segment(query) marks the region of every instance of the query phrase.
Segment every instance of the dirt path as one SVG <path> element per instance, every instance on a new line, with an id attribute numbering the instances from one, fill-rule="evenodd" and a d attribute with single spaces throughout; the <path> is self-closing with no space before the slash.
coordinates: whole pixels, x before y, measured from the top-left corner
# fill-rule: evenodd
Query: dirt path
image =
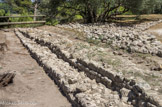
<path id="1" fill-rule="evenodd" d="M 0 107 L 50 107 L 70 107 L 71 105 L 67 100 L 60 92 L 58 88 L 53 82 L 44 72 L 44 71 L 30 55 L 27 50 L 23 47 L 19 40 L 15 35 L 13 31 L 9 31 L 11 32 L 5 32 L 6 37 L 7 41 L 8 50 L 0 61 L 0 73 L 7 71 L 15 71 L 16 75 L 14 79 L 14 83 L 4 88 L 0 88 Z M 15 103 L 13 104 L 10 103 Z"/>

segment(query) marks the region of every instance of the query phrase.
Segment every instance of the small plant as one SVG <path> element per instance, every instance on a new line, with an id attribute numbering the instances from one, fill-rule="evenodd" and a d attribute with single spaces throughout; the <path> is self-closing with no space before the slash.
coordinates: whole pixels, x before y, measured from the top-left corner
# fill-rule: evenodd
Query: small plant
<path id="1" fill-rule="evenodd" d="M 88 52 L 87 56 L 90 61 L 94 56 L 95 58 L 96 54 L 97 53 L 94 53 Z"/>
<path id="2" fill-rule="evenodd" d="M 46 25 L 50 25 L 54 26 L 60 23 L 59 22 L 59 21 L 55 19 L 49 19 L 51 20 L 47 20 Z"/>
<path id="3" fill-rule="evenodd" d="M 151 54 L 149 54 L 137 53 L 136 55 L 139 57 L 144 58 L 144 59 L 151 56 Z"/>
<path id="4" fill-rule="evenodd" d="M 99 35 L 99 39 L 102 40 L 103 40 L 104 35 Z"/>
<path id="5" fill-rule="evenodd" d="M 105 45 L 105 47 L 112 47 L 113 42 L 111 41 L 107 41 Z"/>
<path id="6" fill-rule="evenodd" d="M 102 58 L 101 60 L 106 63 L 113 66 L 114 67 L 116 67 L 120 65 L 121 63 L 122 62 L 118 59 L 108 59 Z"/>
<path id="7" fill-rule="evenodd" d="M 78 43 L 77 46 L 77 51 L 87 48 L 85 49 L 89 49 L 89 46 L 86 45 L 81 43 Z"/>
<path id="8" fill-rule="evenodd" d="M 91 43 L 95 45 L 100 45 L 98 44 L 102 42 L 98 39 L 97 39 L 90 38 L 86 40 L 88 41 L 86 42 Z"/>
<path id="9" fill-rule="evenodd" d="M 100 56 L 104 57 L 105 55 L 106 57 L 107 53 L 101 51 L 97 51 L 97 55 Z"/>

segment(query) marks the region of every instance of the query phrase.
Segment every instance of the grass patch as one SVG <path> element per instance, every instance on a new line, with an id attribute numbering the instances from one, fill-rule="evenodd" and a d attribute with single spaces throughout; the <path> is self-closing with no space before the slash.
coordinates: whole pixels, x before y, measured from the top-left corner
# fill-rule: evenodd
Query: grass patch
<path id="1" fill-rule="evenodd" d="M 102 42 L 98 39 L 89 38 L 88 40 L 87 38 L 87 42 L 91 44 L 98 45 L 100 45 L 98 44 Z"/>
<path id="2" fill-rule="evenodd" d="M 128 74 L 133 75 L 133 71 L 131 70 L 126 71 L 128 70 L 122 70 L 123 75 L 124 75 Z"/>
<path id="3" fill-rule="evenodd" d="M 146 59 L 144 58 L 151 57 L 151 54 L 146 54 L 140 53 L 136 53 L 135 56 L 136 56 Z"/>
<path id="4" fill-rule="evenodd" d="M 103 57 L 107 55 L 108 54 L 102 51 L 97 51 L 97 55 L 101 57 L 102 56 Z"/>
<path id="5" fill-rule="evenodd" d="M 107 65 L 112 65 L 114 67 L 118 67 L 121 63 L 122 62 L 118 59 L 107 59 L 103 57 L 100 59 L 102 62 L 109 64 Z"/>
<path id="6" fill-rule="evenodd" d="M 81 43 L 78 43 L 77 46 L 77 51 L 84 49 L 89 49 L 89 46 Z"/>
<path id="7" fill-rule="evenodd" d="M 97 55 L 94 51 L 94 53 L 88 52 L 87 56 L 89 60 L 90 60 Z"/>

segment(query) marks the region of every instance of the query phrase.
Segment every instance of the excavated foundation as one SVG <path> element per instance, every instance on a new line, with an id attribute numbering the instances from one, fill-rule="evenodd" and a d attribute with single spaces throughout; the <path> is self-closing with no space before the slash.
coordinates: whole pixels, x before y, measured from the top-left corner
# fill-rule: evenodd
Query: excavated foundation
<path id="1" fill-rule="evenodd" d="M 157 101 L 152 97 L 148 96 L 143 89 L 138 86 L 134 80 L 130 80 L 126 78 L 118 76 L 112 72 L 105 69 L 101 67 L 99 67 L 93 63 L 79 58 L 77 59 L 71 59 L 67 52 L 60 49 L 60 47 L 46 40 L 39 38 L 33 36 L 25 32 L 20 29 L 18 31 L 16 28 L 15 32 L 16 34 L 20 39 L 22 43 L 29 51 L 34 59 L 36 59 L 39 64 L 43 67 L 48 75 L 55 81 L 72 104 L 77 107 L 81 106 L 88 107 L 103 107 L 108 106 L 127 107 L 131 106 L 140 107 L 161 107 L 161 106 L 158 101 Z M 70 73 L 67 77 L 66 72 L 58 72 L 61 71 L 55 68 L 55 64 L 49 61 L 53 61 L 51 56 L 63 63 L 62 66 L 66 65 L 71 68 L 73 72 L 68 71 Z M 71 85 L 78 84 L 80 80 L 77 78 L 82 77 L 82 81 L 88 80 L 89 86 L 85 83 L 81 83 L 78 85 L 71 87 Z M 110 91 L 107 93 L 103 93 L 98 90 L 93 92 L 93 89 L 100 88 L 100 86 L 105 90 L 106 90 Z M 117 97 L 114 101 L 110 101 L 111 98 L 106 98 L 108 97 L 101 98 L 106 95 L 107 96 L 115 95 L 113 96 Z M 94 98 L 93 94 L 94 94 L 97 93 L 100 97 L 96 100 L 92 99 Z M 83 97 L 87 95 L 86 94 L 92 95 L 92 98 L 88 96 L 89 97 Z M 90 87 L 91 87 L 91 91 L 87 93 L 87 91 Z M 118 103 L 113 103 L 116 101 Z M 74 76 L 69 76 L 69 75 L 73 75 Z M 39 50 L 41 49 L 42 51 Z M 54 62 L 57 63 L 59 62 Z"/>

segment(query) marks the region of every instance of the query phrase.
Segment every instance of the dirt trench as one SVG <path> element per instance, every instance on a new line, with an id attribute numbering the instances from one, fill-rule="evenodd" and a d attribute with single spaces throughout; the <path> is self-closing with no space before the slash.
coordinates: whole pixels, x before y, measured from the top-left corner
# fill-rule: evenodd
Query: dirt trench
<path id="1" fill-rule="evenodd" d="M 19 39 L 16 37 L 14 31 L 13 33 L 13 29 L 9 29 L 9 32 L 0 31 L 0 43 L 5 44 L 4 47 L 8 47 L 7 48 L 2 48 L 0 55 L 1 55 L 0 64 L 0 73 L 9 72 L 13 72 L 15 73 L 15 77 L 13 83 L 5 87 L 0 88 L 0 107 L 71 107 L 71 105 L 68 100 L 64 97 L 55 83 L 47 76 L 42 67 L 40 67 L 37 63 L 30 55 L 23 45 L 21 44 Z"/>

